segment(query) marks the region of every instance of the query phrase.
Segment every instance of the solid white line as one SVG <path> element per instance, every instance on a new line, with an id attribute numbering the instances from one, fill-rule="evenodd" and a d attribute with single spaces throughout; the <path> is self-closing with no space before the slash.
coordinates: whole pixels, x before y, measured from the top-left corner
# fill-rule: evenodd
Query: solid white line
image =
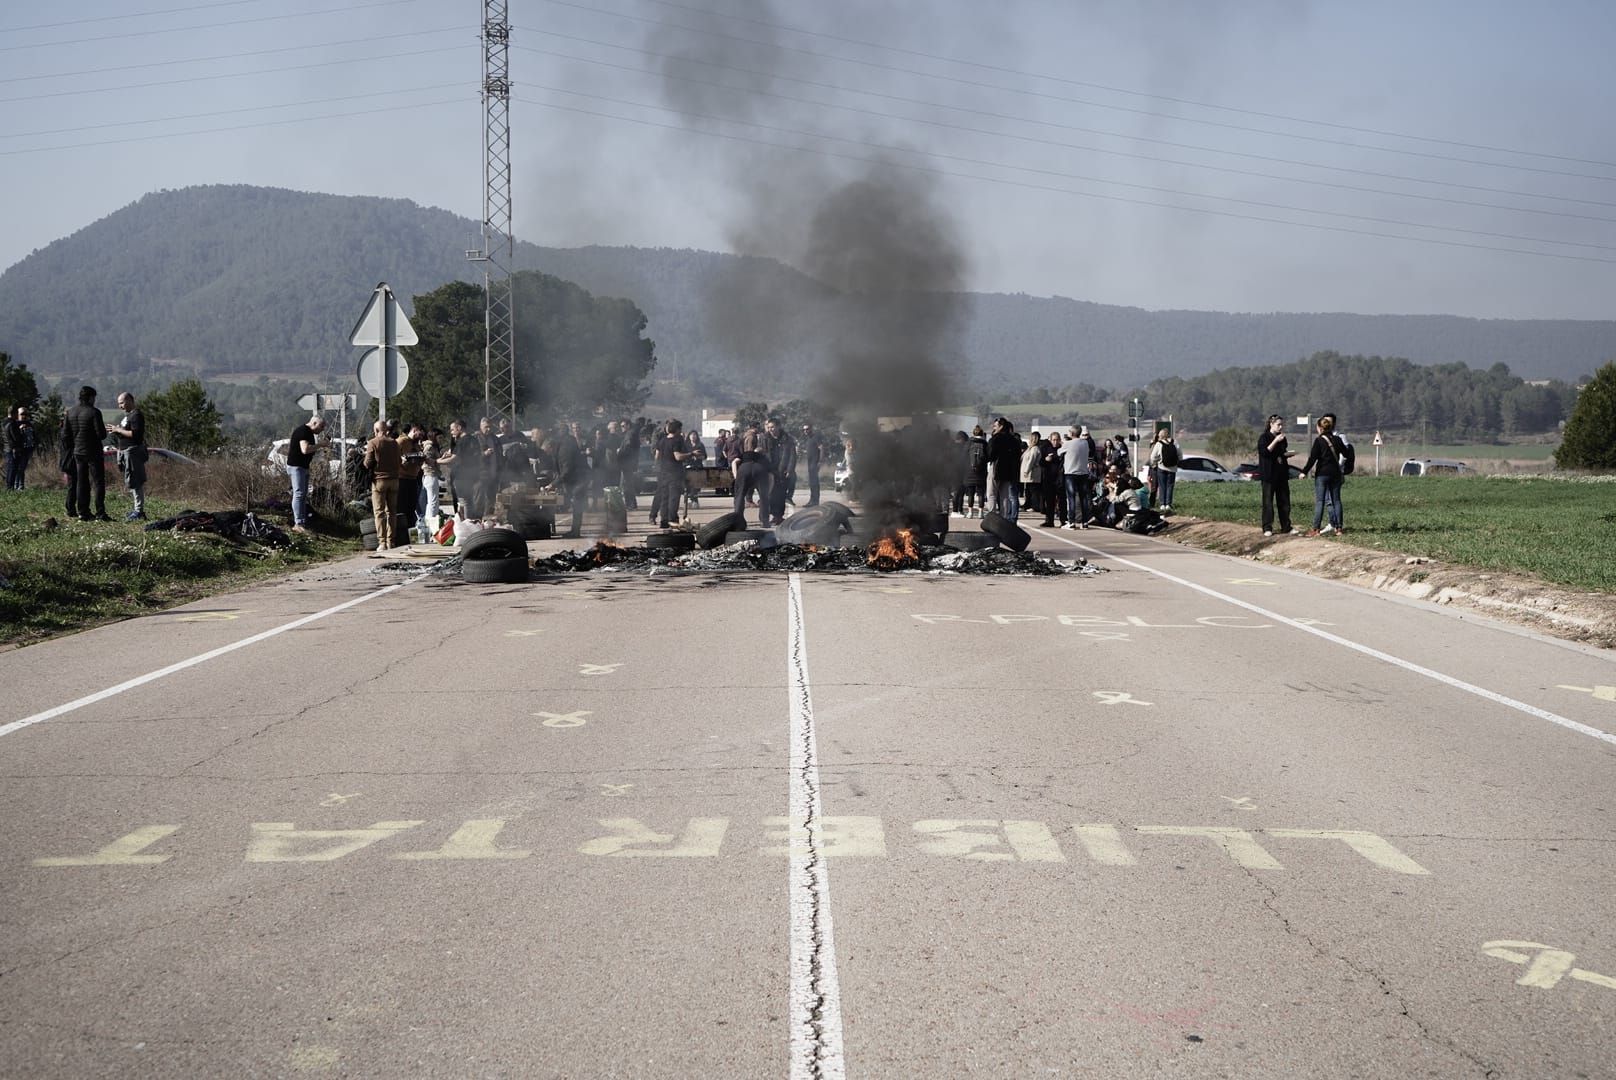
<path id="1" fill-rule="evenodd" d="M 1162 578 L 1384 662 L 1493 702 L 1611 744 L 1616 744 L 1616 735 L 1573 720 L 1340 636 L 1157 569 L 1035 528 L 1038 533 L 1079 549 Z"/>
<path id="2" fill-rule="evenodd" d="M 790 706 L 790 786 L 788 810 L 791 827 L 789 881 L 790 937 L 790 1075 L 793 1080 L 842 1080 L 844 1074 L 842 1024 L 832 925 L 827 866 L 822 848 L 820 791 L 811 696 L 808 677 L 800 574 L 789 575 L 788 602 L 788 671 Z"/>
<path id="3" fill-rule="evenodd" d="M 110 698 L 127 691 L 335 614 L 400 589 L 426 575 L 422 574 L 406 581 L 386 587 L 232 643 L 189 658 L 45 711 L 0 726 L 0 737 Z"/>

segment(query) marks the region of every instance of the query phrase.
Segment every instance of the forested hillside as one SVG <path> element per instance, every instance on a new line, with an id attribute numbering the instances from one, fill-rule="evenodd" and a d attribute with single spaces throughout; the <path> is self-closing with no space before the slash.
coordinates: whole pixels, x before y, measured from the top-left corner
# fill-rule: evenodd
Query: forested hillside
<path id="1" fill-rule="evenodd" d="M 246 186 L 215 186 L 157 192 L 33 254 L 0 275 L 0 348 L 46 377 L 160 371 L 169 364 L 209 374 L 283 374 L 333 385 L 350 377 L 355 357 L 346 337 L 374 284 L 386 279 L 403 298 L 427 292 L 453 280 L 481 281 L 463 252 L 476 244 L 476 222 L 402 200 L 322 195 Z M 978 294 L 962 298 L 969 312 L 962 347 L 967 381 L 988 394 L 1003 385 L 1138 385 L 1155 378 L 1200 375 L 1219 368 L 1287 363 L 1329 348 L 1345 354 L 1405 356 L 1420 365 L 1460 363 L 1484 369 L 1501 362 L 1525 377 L 1576 379 L 1616 355 L 1616 322 L 1478 320 L 1444 316 L 1250 315 L 1120 308 L 1061 298 Z M 622 248 L 550 249 L 521 244 L 516 264 L 576 282 L 597 296 L 626 296 L 647 314 L 661 378 L 672 376 L 711 398 L 789 395 L 808 388 L 842 318 L 836 295 L 794 270 L 770 260 L 683 250 Z"/>

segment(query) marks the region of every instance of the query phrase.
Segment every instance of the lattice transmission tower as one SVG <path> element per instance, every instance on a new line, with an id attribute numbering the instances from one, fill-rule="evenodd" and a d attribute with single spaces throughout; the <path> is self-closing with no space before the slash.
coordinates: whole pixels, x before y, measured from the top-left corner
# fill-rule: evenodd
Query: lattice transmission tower
<path id="1" fill-rule="evenodd" d="M 512 229 L 510 130 L 509 119 L 510 85 L 508 52 L 510 32 L 507 0 L 483 0 L 482 45 L 482 97 L 484 116 L 484 198 L 480 249 L 466 252 L 468 259 L 484 264 L 486 305 L 485 406 L 490 419 L 509 418 L 514 421 L 516 414 L 516 392 L 513 294 L 511 277 L 514 258 L 514 238 Z"/>

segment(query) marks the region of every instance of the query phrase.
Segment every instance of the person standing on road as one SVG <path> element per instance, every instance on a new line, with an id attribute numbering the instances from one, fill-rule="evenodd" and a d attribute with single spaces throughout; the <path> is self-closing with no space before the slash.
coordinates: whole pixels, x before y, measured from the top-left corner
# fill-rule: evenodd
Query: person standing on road
<path id="1" fill-rule="evenodd" d="M 740 529 L 746 528 L 745 513 L 749 496 L 756 492 L 762 523 L 766 526 L 768 519 L 767 499 L 768 485 L 767 441 L 755 419 L 749 423 L 745 432 L 736 440 L 738 451 L 732 462 L 732 473 L 734 477 L 733 512 L 740 520 Z"/>
<path id="2" fill-rule="evenodd" d="M 1009 420 L 1002 416 L 994 421 L 988 442 L 986 512 L 997 512 L 1006 520 L 1014 523 L 1019 516 L 1019 505 L 1016 498 L 1015 488 L 1018 481 L 1022 444 Z"/>
<path id="3" fill-rule="evenodd" d="M 797 441 L 785 430 L 779 417 L 770 417 L 766 425 L 767 450 L 770 478 L 770 492 L 766 502 L 760 499 L 760 508 L 766 508 L 765 522 L 779 525 L 783 523 L 788 491 L 797 467 Z"/>
<path id="4" fill-rule="evenodd" d="M 805 506 L 819 505 L 821 493 L 821 482 L 820 473 L 823 461 L 823 442 L 811 423 L 803 423 L 801 430 L 801 436 L 798 442 L 801 456 L 804 462 L 810 494 Z"/>
<path id="5" fill-rule="evenodd" d="M 1268 417 L 1266 429 L 1259 437 L 1257 445 L 1259 476 L 1262 487 L 1262 525 L 1265 537 L 1273 535 L 1275 512 L 1277 508 L 1280 534 L 1292 533 L 1291 506 L 1287 441 L 1283 416 L 1275 414 Z"/>
<path id="6" fill-rule="evenodd" d="M 105 474 L 103 449 L 108 429 L 103 414 L 95 405 L 97 392 L 93 386 L 83 386 L 78 393 L 78 404 L 68 410 L 65 419 L 67 442 L 71 449 L 73 482 L 72 489 L 76 494 L 76 505 L 67 515 L 85 521 L 112 521 L 105 511 Z M 90 511 L 93 492 L 94 514 Z"/>
<path id="7" fill-rule="evenodd" d="M 147 476 L 146 467 L 149 455 L 146 439 L 144 416 L 131 392 L 124 391 L 116 398 L 117 406 L 125 412 L 116 425 L 108 424 L 105 432 L 113 438 L 117 453 L 117 463 L 127 488 L 132 493 L 133 507 L 126 521 L 146 520 L 144 492 Z"/>
<path id="8" fill-rule="evenodd" d="M 1343 532 L 1343 517 L 1341 504 L 1342 474 L 1339 457 L 1340 451 L 1334 433 L 1335 422 L 1333 414 L 1324 414 L 1316 423 L 1316 433 L 1307 461 L 1301 469 L 1302 477 L 1313 472 L 1315 493 L 1315 510 L 1309 537 Z M 1324 523 L 1328 509 L 1328 524 Z"/>
<path id="9" fill-rule="evenodd" d="M 658 489 L 655 501 L 660 513 L 659 527 L 666 530 L 679 521 L 680 499 L 684 493 L 686 482 L 686 462 L 692 456 L 680 419 L 669 419 L 654 451 L 658 472 Z"/>
<path id="10" fill-rule="evenodd" d="M 378 550 L 386 550 L 395 546 L 393 528 L 402 463 L 399 445 L 384 423 L 378 420 L 373 427 L 373 436 L 366 448 L 364 462 L 372 477 L 371 489 Z"/>
<path id="11" fill-rule="evenodd" d="M 575 432 L 580 426 L 561 423 L 552 441 L 552 452 L 555 463 L 557 487 L 565 493 L 571 513 L 571 523 L 568 532 L 562 535 L 568 538 L 581 538 L 590 472 L 585 452 Z"/>
<path id="12" fill-rule="evenodd" d="M 4 480 L 6 489 L 20 491 L 25 489 L 25 478 L 29 463 L 36 447 L 36 435 L 27 406 L 15 406 L 5 423 L 4 434 L 5 468 Z"/>
<path id="13" fill-rule="evenodd" d="M 1062 527 L 1069 520 L 1064 499 L 1064 466 L 1062 454 L 1063 441 L 1059 432 L 1052 432 L 1048 440 L 1041 444 L 1042 487 L 1041 491 L 1044 519 L 1041 525 L 1046 528 L 1055 527 L 1057 517 Z"/>
<path id="14" fill-rule="evenodd" d="M 441 484 L 442 468 L 439 462 L 443 440 L 443 432 L 435 427 L 418 439 L 421 457 L 421 491 L 417 501 L 416 516 L 424 537 L 428 543 L 439 519 L 441 503 Z"/>
<path id="15" fill-rule="evenodd" d="M 286 469 L 290 480 L 293 527 L 294 532 L 306 532 L 310 516 L 309 501 L 310 470 L 318 445 L 317 438 L 324 428 L 325 422 L 320 416 L 313 416 L 309 421 L 294 428 L 289 438 L 286 453 Z"/>
<path id="16" fill-rule="evenodd" d="M 417 519 L 417 506 L 421 489 L 422 462 L 419 445 L 422 435 L 419 424 L 412 424 L 397 435 L 395 440 L 400 451 L 400 470 L 395 509 L 394 536 L 402 536 L 407 543 Z"/>
<path id="17" fill-rule="evenodd" d="M 1034 430 L 1030 433 L 1019 464 L 1019 481 L 1022 487 L 1022 497 L 1020 509 L 1036 512 L 1044 510 L 1041 503 L 1042 479 L 1043 442 L 1040 431 Z"/>
<path id="18" fill-rule="evenodd" d="M 1090 482 L 1090 461 L 1088 440 L 1081 437 L 1076 427 L 1071 427 L 1061 447 L 1061 469 L 1063 477 L 1067 520 L 1064 527 L 1068 529 L 1087 528 L 1092 517 L 1092 486 Z"/>

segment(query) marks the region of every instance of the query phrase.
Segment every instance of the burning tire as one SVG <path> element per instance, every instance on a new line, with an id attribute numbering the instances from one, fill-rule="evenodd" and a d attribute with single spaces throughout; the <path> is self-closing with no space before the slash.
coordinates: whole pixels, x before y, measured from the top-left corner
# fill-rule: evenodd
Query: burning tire
<path id="1" fill-rule="evenodd" d="M 695 534 L 697 545 L 704 550 L 715 548 L 725 543 L 727 534 L 735 529 L 744 522 L 744 517 L 730 512 L 702 526 Z"/>
<path id="2" fill-rule="evenodd" d="M 519 561 L 525 567 L 528 555 L 526 542 L 519 533 L 509 528 L 495 527 L 474 533 L 459 545 L 461 554 L 467 563 L 474 561 Z"/>
<path id="3" fill-rule="evenodd" d="M 686 551 L 693 550 L 697 543 L 697 537 L 693 533 L 681 531 L 653 533 L 646 537 L 645 546 L 650 549 L 657 550 L 673 550 Z"/>
<path id="4" fill-rule="evenodd" d="M 953 533 L 945 539 L 945 546 L 961 552 L 971 552 L 987 550 L 992 550 L 998 546 L 998 538 L 990 533 Z"/>
<path id="5" fill-rule="evenodd" d="M 827 546 L 834 544 L 844 520 L 840 514 L 820 506 L 803 508 L 795 513 L 782 524 L 774 528 L 778 543 L 789 544 Z"/>
<path id="6" fill-rule="evenodd" d="M 990 512 L 983 517 L 981 527 L 983 531 L 994 536 L 1007 547 L 1016 552 L 1022 552 L 1030 545 L 1031 535 L 1013 522 L 1009 521 L 996 512 Z"/>
<path id="7" fill-rule="evenodd" d="M 747 529 L 743 530 L 732 530 L 727 533 L 724 540 L 725 547 L 748 541 L 754 541 L 763 542 L 769 535 L 768 530 L 754 529 Z"/>
<path id="8" fill-rule="evenodd" d="M 469 583 L 521 583 L 529 580 L 529 570 L 526 558 L 484 558 L 463 560 L 461 569 L 463 580 Z"/>

